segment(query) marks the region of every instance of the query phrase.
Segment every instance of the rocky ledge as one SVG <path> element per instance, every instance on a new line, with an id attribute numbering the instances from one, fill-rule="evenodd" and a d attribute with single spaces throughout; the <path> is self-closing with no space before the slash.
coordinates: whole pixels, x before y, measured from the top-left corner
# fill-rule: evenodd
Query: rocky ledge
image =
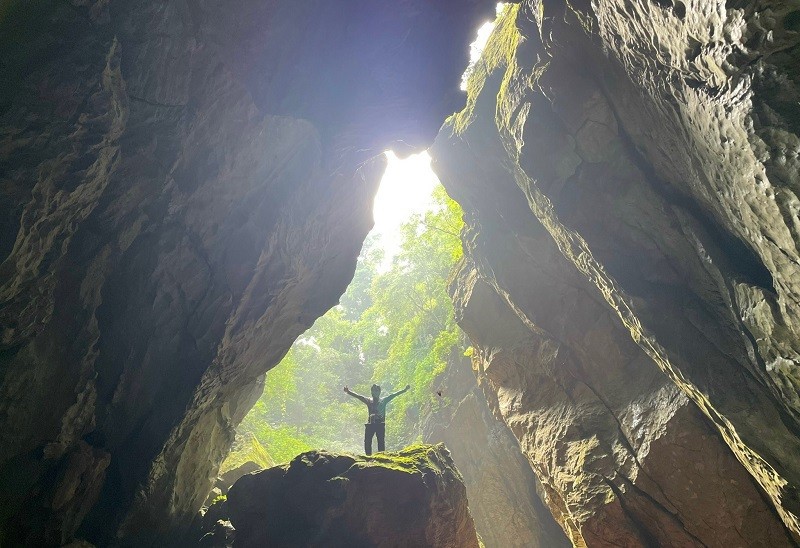
<path id="1" fill-rule="evenodd" d="M 399 452 L 362 456 L 313 451 L 301 454 L 288 464 L 244 476 L 232 486 L 226 502 L 213 505 L 207 516 L 221 517 L 227 514 L 235 533 L 220 520 L 209 524 L 210 535 L 204 538 L 203 545 L 226 545 L 233 539 L 233 546 L 384 546 L 478 547 L 478 539 L 467 504 L 466 488 L 444 444 L 411 446 Z"/>

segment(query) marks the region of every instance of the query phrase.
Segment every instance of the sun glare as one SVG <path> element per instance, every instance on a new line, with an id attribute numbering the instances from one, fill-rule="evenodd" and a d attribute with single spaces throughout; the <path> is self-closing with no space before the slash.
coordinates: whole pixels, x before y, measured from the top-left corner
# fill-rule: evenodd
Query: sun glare
<path id="1" fill-rule="evenodd" d="M 467 80 L 473 66 L 476 63 L 487 43 L 496 21 L 487 21 L 478 28 L 476 39 L 470 45 L 470 57 L 469 64 L 462 77 L 460 89 L 465 92 L 467 88 Z M 496 15 L 499 16 L 506 5 L 504 2 L 499 2 L 496 6 Z"/>
<path id="2" fill-rule="evenodd" d="M 388 164 L 382 179 L 374 202 L 373 213 L 375 225 L 372 232 L 378 236 L 385 255 L 384 265 L 388 265 L 399 250 L 400 236 L 400 226 L 416 213 L 423 213 L 433 207 L 432 192 L 439 181 L 430 166 L 431 159 L 428 153 L 424 152 L 400 159 L 391 151 L 386 151 Z"/>
<path id="3" fill-rule="evenodd" d="M 470 63 L 474 63 L 479 58 L 481 53 L 485 47 L 492 30 L 494 27 L 494 22 L 490 21 L 484 23 L 478 30 L 476 39 L 470 45 Z"/>
<path id="4" fill-rule="evenodd" d="M 376 235 L 385 256 L 382 268 L 387 269 L 392 259 L 399 251 L 401 225 L 409 220 L 410 216 L 416 213 L 421 214 L 433 208 L 432 192 L 439 181 L 430 166 L 431 158 L 426 151 L 401 160 L 391 151 L 386 151 L 388 164 L 374 202 L 373 213 L 375 224 L 372 234 Z M 470 65 L 464 75 L 461 86 L 462 90 L 466 90 L 466 79 L 472 66 L 479 58 L 495 25 L 495 21 L 487 21 L 478 29 L 476 38 L 470 45 Z M 500 15 L 507 3 L 499 2 L 496 6 L 496 14 Z"/>

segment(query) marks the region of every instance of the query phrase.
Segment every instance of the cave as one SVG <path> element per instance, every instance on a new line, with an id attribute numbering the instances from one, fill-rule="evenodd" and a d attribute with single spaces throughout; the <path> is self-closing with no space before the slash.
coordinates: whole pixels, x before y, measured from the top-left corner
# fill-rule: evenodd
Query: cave
<path id="1" fill-rule="evenodd" d="M 800 542 L 800 127 L 800 35 L 796 0 L 525 0 L 505 3 L 478 59 L 459 88 L 476 30 L 497 15 L 495 1 L 243 0 L 234 7 L 221 0 L 0 0 L 0 422 L 1 545 L 137 546 L 196 545 L 198 517 L 240 424 L 263 392 L 265 375 L 345 292 L 372 222 L 371 205 L 391 149 L 401 157 L 428 149 L 436 175 L 463 212 L 462 257 L 448 287 L 456 322 L 469 339 L 470 351 L 458 373 L 465 389 L 458 397 L 465 416 L 435 435 L 498 429 L 470 447 L 478 460 L 495 451 L 499 435 L 519 466 L 513 474 L 503 464 L 482 466 L 527 491 L 533 510 L 519 521 L 532 532 L 528 546 L 797 546 Z M 416 544 L 477 545 L 480 509 L 446 511 L 464 487 L 445 447 L 433 446 L 424 458 L 398 452 L 421 471 L 413 488 L 445 495 L 429 504 L 434 518 L 459 521 Z M 365 466 L 360 458 L 309 453 L 308 468 L 359 485 L 350 470 Z M 251 493 L 260 472 L 231 488 Z M 457 440 L 445 440 L 459 469 Z"/>

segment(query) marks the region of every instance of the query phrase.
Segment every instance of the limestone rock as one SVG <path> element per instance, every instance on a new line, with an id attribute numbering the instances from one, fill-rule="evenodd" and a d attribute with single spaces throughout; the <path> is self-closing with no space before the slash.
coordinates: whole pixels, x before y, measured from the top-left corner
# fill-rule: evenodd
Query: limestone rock
<path id="1" fill-rule="evenodd" d="M 451 452 L 452 458 L 463 478 L 476 528 L 485 548 L 555 548 L 571 544 L 541 500 L 539 483 L 513 434 L 505 423 L 492 415 L 485 396 L 476 383 L 469 358 L 453 354 L 449 359 L 444 374 L 437 380 L 437 386 L 442 392 L 437 405 L 424 420 L 423 437 L 427 443 L 443 442 Z"/>
<path id="2" fill-rule="evenodd" d="M 463 235 L 466 257 L 453 289 L 459 322 L 475 343 L 475 364 L 495 412 L 511 427 L 546 490 L 548 505 L 576 545 L 787 546 L 800 539 L 800 415 L 797 354 L 800 280 L 796 208 L 800 171 L 796 169 L 798 84 L 795 72 L 800 54 L 796 2 L 667 2 L 644 0 L 553 2 L 528 0 L 507 8 L 470 80 L 468 108 L 448 120 L 433 149 L 434 167 L 451 196 L 463 206 L 468 227 Z"/>
<path id="3" fill-rule="evenodd" d="M 405 152 L 428 145 L 444 117 L 463 101 L 456 89 L 474 27 L 492 8 L 491 2 L 268 0 L 222 1 L 75 0 L 71 2 L 3 2 L 0 12 L 0 401 L 0 536 L 13 530 L 15 539 L 40 538 L 45 523 L 61 523 L 50 534 L 69 540 L 75 532 L 101 546 L 120 538 L 150 544 L 187 527 L 206 497 L 233 438 L 234 429 L 261 390 L 263 374 L 280 360 L 293 341 L 337 300 L 351 278 L 360 246 L 371 226 L 370 203 L 384 165 L 380 153 L 399 142 Z M 108 459 L 77 471 L 73 455 L 85 444 Z"/>
<path id="4" fill-rule="evenodd" d="M 226 520 L 218 520 L 213 526 L 211 531 L 203 536 L 200 540 L 198 545 L 202 548 L 228 548 L 233 546 L 235 535 L 235 530 L 230 522 Z"/>
<path id="5" fill-rule="evenodd" d="M 242 477 L 230 490 L 227 503 L 231 524 L 236 529 L 234 546 L 361 546 L 478 547 L 478 541 L 468 508 L 465 488 L 446 448 L 440 444 L 435 446 L 413 446 L 396 453 L 379 453 L 372 456 L 355 456 L 314 451 L 301 454 L 288 464 Z"/>

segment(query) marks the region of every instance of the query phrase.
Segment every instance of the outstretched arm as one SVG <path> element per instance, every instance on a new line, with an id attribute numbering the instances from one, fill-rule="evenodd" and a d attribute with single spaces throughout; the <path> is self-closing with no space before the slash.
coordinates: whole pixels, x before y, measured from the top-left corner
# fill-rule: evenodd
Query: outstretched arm
<path id="1" fill-rule="evenodd" d="M 406 385 L 406 387 L 405 388 L 401 390 L 391 394 L 386 397 L 385 400 L 387 403 L 396 397 L 404 393 L 410 389 L 410 385 Z"/>
<path id="2" fill-rule="evenodd" d="M 346 385 L 344 388 L 344 392 L 349 395 L 358 399 L 364 403 L 365 404 L 369 405 L 369 401 L 368 398 L 351 391 Z"/>

